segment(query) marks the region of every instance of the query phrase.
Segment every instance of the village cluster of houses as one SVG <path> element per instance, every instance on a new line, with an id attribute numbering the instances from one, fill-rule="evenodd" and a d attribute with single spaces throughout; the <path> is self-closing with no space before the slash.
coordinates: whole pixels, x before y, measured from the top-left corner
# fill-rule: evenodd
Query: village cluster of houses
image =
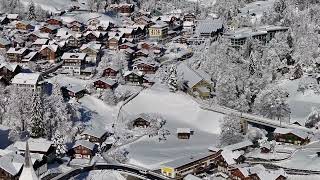
<path id="1" fill-rule="evenodd" d="M 193 179 L 189 176 L 198 175 L 211 169 L 217 169 L 215 176 L 227 179 L 244 180 L 281 180 L 288 179 L 283 169 L 279 169 L 274 171 L 270 171 L 261 165 L 256 165 L 252 166 L 245 162 L 246 158 L 245 153 L 251 152 L 253 148 L 257 148 L 257 145 L 252 143 L 249 139 L 242 142 L 223 147 L 224 148 L 209 147 L 207 152 L 183 157 L 164 164 L 162 165 L 161 172 L 164 175 L 176 179 Z M 302 130 L 294 129 L 276 128 L 273 134 L 273 140 L 278 143 L 281 144 L 304 145 L 310 142 L 310 135 Z M 267 141 L 259 145 L 260 152 L 264 154 L 272 153 L 273 149 L 271 141 Z M 177 131 L 178 135 L 181 139 L 188 139 L 193 133 L 188 129 L 182 128 Z M 196 179 L 198 177 L 192 177 Z"/>

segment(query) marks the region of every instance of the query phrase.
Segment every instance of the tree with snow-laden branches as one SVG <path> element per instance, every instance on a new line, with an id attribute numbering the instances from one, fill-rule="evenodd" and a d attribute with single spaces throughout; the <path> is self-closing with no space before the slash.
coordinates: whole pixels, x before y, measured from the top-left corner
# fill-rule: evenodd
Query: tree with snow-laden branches
<path id="1" fill-rule="evenodd" d="M 177 68 L 175 66 L 171 66 L 169 72 L 170 70 L 169 74 L 170 72 L 168 83 L 169 88 L 171 92 L 176 92 L 178 89 L 178 81 Z"/>
<path id="2" fill-rule="evenodd" d="M 61 134 L 59 130 L 57 130 L 54 135 L 52 139 L 53 141 L 53 143 L 56 148 L 56 155 L 59 157 L 63 157 L 67 151 L 67 148 L 65 144 L 65 140 L 64 135 Z"/>
<path id="3" fill-rule="evenodd" d="M 241 126 L 241 121 L 240 117 L 235 115 L 236 114 L 229 114 L 231 115 L 227 115 L 222 119 L 221 119 L 220 123 L 221 132 L 219 137 L 220 139 L 220 144 L 221 146 L 225 146 L 237 143 L 242 141 L 243 139 L 244 138 L 242 133 L 240 132 L 242 131 Z"/>
<path id="4" fill-rule="evenodd" d="M 42 97 L 40 93 L 35 93 L 33 99 L 31 115 L 31 127 L 30 133 L 32 137 L 37 137 L 35 138 L 44 137 L 45 135 L 45 129 L 44 116 L 44 112 L 43 101 Z"/>
<path id="5" fill-rule="evenodd" d="M 287 101 L 289 94 L 285 91 L 279 88 L 271 88 L 263 91 L 259 94 L 256 101 L 255 108 L 256 112 L 261 115 L 268 118 L 280 120 L 280 123 L 283 118 L 289 118 L 290 114 L 290 108 L 287 102 Z"/>
<path id="6" fill-rule="evenodd" d="M 31 1 L 28 6 L 27 19 L 30 20 L 35 20 L 36 18 L 36 11 L 35 13 L 36 10 L 35 5 L 33 1 Z"/>
<path id="7" fill-rule="evenodd" d="M 319 126 L 320 118 L 320 109 L 318 108 L 313 107 L 310 113 L 307 118 L 306 122 L 305 123 L 305 127 L 310 128 L 317 127 Z"/>

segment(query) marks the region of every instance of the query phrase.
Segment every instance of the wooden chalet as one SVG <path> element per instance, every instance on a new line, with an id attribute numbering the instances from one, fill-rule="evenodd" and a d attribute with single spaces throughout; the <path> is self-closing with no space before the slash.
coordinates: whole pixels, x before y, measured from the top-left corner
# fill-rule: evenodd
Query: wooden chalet
<path id="1" fill-rule="evenodd" d="M 9 40 L 2 38 L 0 38 L 0 48 L 3 49 L 9 49 L 11 46 L 11 42 Z"/>
<path id="2" fill-rule="evenodd" d="M 20 73 L 22 69 L 19 65 L 15 64 L 1 63 L 0 66 L 0 75 L 5 81 L 6 84 L 9 84 L 12 78 L 16 75 Z"/>
<path id="3" fill-rule="evenodd" d="M 190 139 L 190 136 L 193 135 L 194 131 L 189 128 L 177 128 L 177 135 L 178 139 Z"/>
<path id="4" fill-rule="evenodd" d="M 75 32 L 82 32 L 83 31 L 85 27 L 84 26 L 81 22 L 77 21 L 74 21 L 72 22 L 67 25 L 69 29 L 70 29 Z"/>
<path id="5" fill-rule="evenodd" d="M 146 61 L 138 61 L 134 62 L 133 66 L 132 64 L 133 69 L 139 70 L 140 71 L 144 73 L 145 74 L 155 74 L 158 69 L 159 65 L 157 62 L 151 62 L 144 60 Z"/>
<path id="6" fill-rule="evenodd" d="M 62 26 L 63 24 L 61 20 L 57 18 L 51 18 L 46 21 L 49 25 L 58 26 Z"/>
<path id="7" fill-rule="evenodd" d="M 84 33 L 84 36 L 87 42 L 101 41 L 100 42 L 104 39 L 104 38 L 106 34 L 106 33 L 98 31 L 88 31 Z"/>
<path id="8" fill-rule="evenodd" d="M 132 127 L 135 128 L 146 128 L 150 126 L 150 117 L 146 114 L 139 114 L 138 116 L 134 117 L 131 123 L 132 123 Z"/>
<path id="9" fill-rule="evenodd" d="M 63 91 L 64 96 L 71 98 L 74 98 L 79 99 L 83 97 L 87 92 L 87 90 L 83 87 L 79 85 L 73 85 L 69 84 L 69 85 L 62 88 L 62 93 Z"/>
<path id="10" fill-rule="evenodd" d="M 17 21 L 22 18 L 18 15 L 20 14 L 6 14 L 6 16 L 9 20 L 9 22 Z"/>
<path id="11" fill-rule="evenodd" d="M 43 33 L 56 34 L 58 29 L 61 27 L 59 26 L 50 25 L 46 25 L 40 28 L 40 32 Z"/>
<path id="12" fill-rule="evenodd" d="M 72 33 L 72 35 L 71 33 L 67 39 L 67 46 L 73 48 L 78 48 L 82 46 L 84 39 L 83 41 L 83 37 L 82 34 L 78 33 Z"/>
<path id="13" fill-rule="evenodd" d="M 27 48 L 11 48 L 7 51 L 6 55 L 7 53 L 7 57 L 10 62 L 21 62 L 21 61 L 25 55 L 27 55 L 29 51 Z"/>
<path id="14" fill-rule="evenodd" d="M 96 144 L 101 145 L 107 138 L 109 134 L 108 133 L 106 130 L 101 129 L 97 128 L 99 129 L 87 129 L 83 132 L 81 134 L 81 138 L 84 140 L 86 140 Z"/>
<path id="15" fill-rule="evenodd" d="M 124 77 L 126 82 L 129 82 L 135 84 L 142 84 L 143 82 L 143 72 L 136 70 L 132 70 L 134 71 L 128 71 L 124 73 Z"/>
<path id="16" fill-rule="evenodd" d="M 27 63 L 31 61 L 35 61 L 34 62 L 41 59 L 41 57 L 40 53 L 33 51 L 30 52 L 26 55 L 24 56 L 21 62 L 23 63 Z"/>
<path id="17" fill-rule="evenodd" d="M 280 128 L 276 128 L 273 134 L 274 136 L 274 140 L 276 140 L 278 142 L 289 143 L 298 145 L 302 145 L 306 144 L 310 142 L 310 138 L 308 134 L 309 133 L 304 132 L 303 130 L 293 129 Z"/>
<path id="18" fill-rule="evenodd" d="M 32 47 L 39 51 L 43 45 L 47 45 L 49 42 L 49 40 L 47 39 L 38 39 L 32 43 Z"/>
<path id="19" fill-rule="evenodd" d="M 223 172 L 227 174 L 229 174 L 229 171 L 231 167 L 232 169 L 232 165 L 240 164 L 244 162 L 245 158 L 243 155 L 245 153 L 242 151 L 234 151 L 227 149 L 226 149 L 222 151 L 220 156 L 217 159 L 217 161 L 218 171 Z"/>
<path id="20" fill-rule="evenodd" d="M 116 78 L 116 77 L 119 72 L 119 68 L 112 66 L 110 66 L 108 67 L 103 70 L 103 74 L 102 75 L 103 77 Z"/>
<path id="21" fill-rule="evenodd" d="M 79 159 L 91 159 L 95 154 L 97 150 L 96 146 L 97 145 L 89 141 L 83 140 L 77 140 L 72 148 L 70 153 L 72 154 L 74 158 Z"/>
<path id="22" fill-rule="evenodd" d="M 121 37 L 119 36 L 113 36 L 115 37 L 110 37 L 108 40 L 108 48 L 112 50 L 117 50 L 119 46 L 121 43 Z"/>
<path id="23" fill-rule="evenodd" d="M 25 158 L 19 154 L 13 152 L 0 157 L 0 179 L 3 180 L 19 180 L 19 177 L 22 171 L 24 163 L 24 160 Z"/>
<path id="24" fill-rule="evenodd" d="M 134 4 L 129 4 L 123 3 L 125 4 L 111 4 L 110 6 L 112 10 L 123 14 L 130 14 L 134 12 Z"/>
<path id="25" fill-rule="evenodd" d="M 123 50 L 127 49 L 131 48 L 129 49 L 135 50 L 137 46 L 138 45 L 128 42 L 124 43 L 119 45 L 119 50 Z"/>
<path id="26" fill-rule="evenodd" d="M 41 138 L 30 138 L 28 139 L 29 149 L 30 153 L 43 155 L 45 157 L 43 157 L 47 162 L 52 161 L 55 157 L 55 153 L 56 149 L 51 141 Z M 25 153 L 26 151 L 26 141 L 16 141 L 13 146 L 18 149 L 21 153 Z M 40 159 L 42 159 L 41 157 Z"/>
<path id="27" fill-rule="evenodd" d="M 20 21 L 16 23 L 16 29 L 26 31 L 32 31 L 34 28 L 35 27 L 28 22 L 24 21 Z"/>
<path id="28" fill-rule="evenodd" d="M 109 89 L 113 90 L 117 84 L 116 83 L 114 80 L 107 78 L 108 79 L 102 78 L 99 79 L 94 81 L 94 83 L 93 83 L 95 88 L 98 89 Z"/>
<path id="29" fill-rule="evenodd" d="M 28 41 L 33 42 L 34 42 L 38 39 L 50 39 L 49 33 L 42 33 L 39 31 L 35 31 L 30 33 L 27 35 L 27 37 Z"/>
<path id="30" fill-rule="evenodd" d="M 100 59 L 101 55 L 101 51 L 102 45 L 95 42 L 91 42 L 87 44 L 83 44 L 80 48 L 80 52 L 82 53 L 86 53 L 87 55 L 86 59 L 87 63 L 92 63 L 96 64 Z"/>
<path id="31" fill-rule="evenodd" d="M 59 46 L 57 45 L 43 45 L 40 50 L 40 53 L 43 59 L 48 60 L 51 62 L 55 62 L 57 57 L 59 54 Z"/>

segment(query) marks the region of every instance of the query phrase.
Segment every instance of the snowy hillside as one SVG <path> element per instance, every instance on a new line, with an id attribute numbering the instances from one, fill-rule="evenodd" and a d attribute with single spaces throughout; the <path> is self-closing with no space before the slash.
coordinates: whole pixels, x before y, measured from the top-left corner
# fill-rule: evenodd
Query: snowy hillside
<path id="1" fill-rule="evenodd" d="M 72 2 L 71 0 L 23 0 L 22 3 L 26 6 L 32 1 L 36 4 L 40 6 L 45 10 L 51 12 L 58 12 L 67 9 L 71 6 Z"/>
<path id="2" fill-rule="evenodd" d="M 214 5 L 215 4 L 217 0 L 199 0 L 199 4 L 204 5 Z M 198 0 L 188 0 L 186 1 L 195 2 L 195 4 Z"/>
<path id="3" fill-rule="evenodd" d="M 157 113 L 161 114 L 167 121 L 165 128 L 169 130 L 171 134 L 166 141 L 159 142 L 157 137 L 145 137 L 134 143 L 129 145 L 129 151 L 130 163 L 154 169 L 159 167 L 160 164 L 182 156 L 207 151 L 208 146 L 217 144 L 217 135 L 220 131 L 219 124 L 219 120 L 224 116 L 220 114 L 200 109 L 198 104 L 190 98 L 191 97 L 183 93 L 171 93 L 167 90 L 157 86 L 144 91 L 138 96 L 124 107 L 124 110 L 132 114 L 136 114 L 144 112 Z M 177 128 L 190 128 L 194 129 L 195 133 L 189 140 L 181 140 L 176 137 L 176 132 Z"/>

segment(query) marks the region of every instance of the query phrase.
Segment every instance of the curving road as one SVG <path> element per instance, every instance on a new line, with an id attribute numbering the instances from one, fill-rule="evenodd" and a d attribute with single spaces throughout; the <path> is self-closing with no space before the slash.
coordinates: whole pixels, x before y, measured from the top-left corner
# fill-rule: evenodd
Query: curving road
<path id="1" fill-rule="evenodd" d="M 87 172 L 94 170 L 113 170 L 117 171 L 134 176 L 141 179 L 160 180 L 169 180 L 171 179 L 167 177 L 149 170 L 141 168 L 136 166 L 121 164 L 116 164 L 118 165 L 112 164 L 104 164 L 100 163 L 98 164 L 85 166 L 81 167 L 71 170 L 67 173 L 61 174 L 54 178 L 51 179 L 54 180 L 64 180 L 69 179 L 78 175 L 82 173 Z"/>

